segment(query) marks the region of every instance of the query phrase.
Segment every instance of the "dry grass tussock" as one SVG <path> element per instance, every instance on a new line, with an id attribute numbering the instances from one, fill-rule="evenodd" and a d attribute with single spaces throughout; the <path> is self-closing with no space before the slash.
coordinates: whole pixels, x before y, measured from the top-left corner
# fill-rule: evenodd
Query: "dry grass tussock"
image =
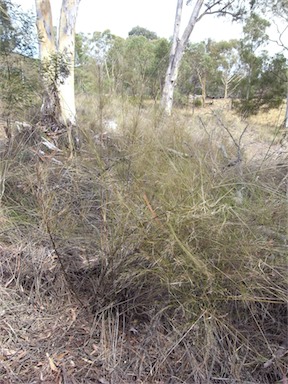
<path id="1" fill-rule="evenodd" d="M 287 164 L 277 136 L 271 145 L 274 129 L 268 126 L 261 145 L 257 130 L 225 112 L 215 111 L 193 116 L 178 112 L 168 119 L 152 106 L 142 108 L 114 101 L 104 106 L 100 120 L 96 105 L 92 108 L 85 100 L 80 113 L 80 123 L 82 142 L 81 152 L 71 159 L 64 150 L 52 151 L 43 147 L 42 133 L 36 130 L 18 134 L 9 149 L 2 149 L 2 189 L 0 246 L 0 346 L 0 383 L 194 383 L 198 384 L 247 383 L 256 384 L 287 383 Z M 112 119 L 119 125 L 113 132 L 106 122 Z M 252 147 L 252 137 L 259 151 Z"/>

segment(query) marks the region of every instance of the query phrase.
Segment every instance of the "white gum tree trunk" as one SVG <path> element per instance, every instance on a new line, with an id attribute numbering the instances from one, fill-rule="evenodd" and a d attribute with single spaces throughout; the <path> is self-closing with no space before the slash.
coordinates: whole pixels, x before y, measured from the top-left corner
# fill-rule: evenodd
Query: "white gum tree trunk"
<path id="1" fill-rule="evenodd" d="M 50 62 L 52 55 L 56 53 L 56 47 L 51 10 L 50 1 L 40 0 L 35 0 L 36 8 L 36 24 L 38 33 L 39 45 L 39 53 L 42 66 L 41 73 L 44 90 L 43 101 L 41 110 L 43 119 L 48 119 L 50 115 L 54 116 L 59 113 L 59 100 L 56 87 L 54 80 L 54 75 L 50 69 Z"/>
<path id="2" fill-rule="evenodd" d="M 176 54 L 176 50 L 179 38 L 180 29 L 182 14 L 183 4 L 183 0 L 178 0 L 177 3 L 176 13 L 174 27 L 173 38 L 168 67 L 166 73 L 165 81 L 162 96 L 161 104 L 167 114 L 171 114 L 172 107 L 173 105 L 174 83 L 177 79 L 179 66 L 181 58 L 180 59 L 178 66 L 175 66 L 175 62 L 177 61 Z"/>
<path id="3" fill-rule="evenodd" d="M 162 94 L 161 104 L 166 113 L 170 115 L 172 111 L 174 91 L 177 82 L 178 72 L 184 52 L 191 34 L 194 28 L 200 13 L 201 8 L 205 0 L 197 0 L 192 11 L 189 21 L 183 34 L 181 38 L 179 38 L 182 13 L 183 5 L 183 0 L 178 0 L 177 4 L 174 28 L 172 45 L 170 53 L 170 56 L 168 68 L 166 74 L 164 86 Z"/>
<path id="4" fill-rule="evenodd" d="M 61 10 L 58 34 L 58 40 L 57 45 L 54 34 L 50 0 L 35 0 L 37 20 L 36 20 L 39 42 L 39 48 L 40 58 L 42 65 L 42 77 L 45 93 L 42 108 L 43 117 L 47 116 L 67 127 L 76 126 L 76 115 L 74 85 L 74 70 L 75 48 L 75 27 L 79 4 L 81 0 L 63 0 Z M 58 67 L 62 67 L 61 71 Z"/>
<path id="5" fill-rule="evenodd" d="M 63 54 L 69 64 L 69 73 L 67 77 L 63 78 L 59 85 L 59 92 L 61 115 L 64 124 L 76 125 L 75 93 L 74 90 L 74 74 L 75 52 L 75 31 L 76 21 L 80 0 L 63 0 L 62 3 L 59 30 L 59 34 L 58 49 L 61 54 Z"/>

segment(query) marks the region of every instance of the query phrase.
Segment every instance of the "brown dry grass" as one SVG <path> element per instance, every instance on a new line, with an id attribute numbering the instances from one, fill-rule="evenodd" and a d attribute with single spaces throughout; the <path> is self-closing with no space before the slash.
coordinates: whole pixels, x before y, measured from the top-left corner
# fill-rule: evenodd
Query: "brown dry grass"
<path id="1" fill-rule="evenodd" d="M 194 383 L 198 384 L 239 383 L 284 383 L 288 368 L 285 341 L 287 326 L 287 167 L 276 126 L 244 122 L 225 111 L 207 109 L 196 115 L 181 111 L 167 119 L 153 106 L 143 108 L 114 100 L 104 105 L 101 120 L 96 103 L 80 99 L 80 124 L 83 139 L 82 152 L 70 160 L 64 151 L 37 156 L 39 149 L 47 151 L 41 144 L 40 133 L 16 136 L 8 156 L 1 210 L 0 307 L 1 346 L 0 353 L 0 382 L 7 383 Z M 105 133 L 104 120 L 116 119 L 119 131 Z M 238 144 L 243 161 L 231 165 L 238 155 Z"/>

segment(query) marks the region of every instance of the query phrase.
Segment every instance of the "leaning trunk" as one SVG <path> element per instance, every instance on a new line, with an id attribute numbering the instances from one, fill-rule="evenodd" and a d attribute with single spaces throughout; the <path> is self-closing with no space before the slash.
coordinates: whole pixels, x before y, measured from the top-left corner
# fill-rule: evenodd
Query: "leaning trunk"
<path id="1" fill-rule="evenodd" d="M 177 80 L 179 64 L 177 66 L 176 52 L 179 39 L 180 26 L 181 22 L 182 13 L 183 5 L 183 0 L 178 0 L 177 3 L 176 13 L 174 26 L 173 39 L 170 54 L 169 62 L 168 67 L 166 73 L 165 81 L 163 89 L 161 104 L 167 114 L 171 114 L 173 103 L 173 97 L 174 93 L 175 81 Z"/>
<path id="2" fill-rule="evenodd" d="M 177 82 L 178 72 L 184 52 L 191 34 L 197 21 L 201 8 L 203 4 L 204 0 L 197 0 L 192 12 L 190 19 L 184 32 L 181 39 L 179 39 L 179 34 L 181 18 L 182 11 L 183 5 L 183 0 L 178 0 L 177 5 L 175 21 L 173 39 L 170 55 L 169 63 L 168 68 L 166 74 L 164 86 L 162 94 L 161 104 L 166 113 L 170 115 L 172 111 L 174 91 Z"/>

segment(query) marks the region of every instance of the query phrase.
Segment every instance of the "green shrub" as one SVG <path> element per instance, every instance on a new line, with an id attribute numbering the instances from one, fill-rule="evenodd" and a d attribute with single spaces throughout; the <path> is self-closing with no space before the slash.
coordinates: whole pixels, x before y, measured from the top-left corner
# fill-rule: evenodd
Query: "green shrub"
<path id="1" fill-rule="evenodd" d="M 202 106 L 202 100 L 200 98 L 196 98 L 194 101 L 194 106 L 197 108 Z"/>

